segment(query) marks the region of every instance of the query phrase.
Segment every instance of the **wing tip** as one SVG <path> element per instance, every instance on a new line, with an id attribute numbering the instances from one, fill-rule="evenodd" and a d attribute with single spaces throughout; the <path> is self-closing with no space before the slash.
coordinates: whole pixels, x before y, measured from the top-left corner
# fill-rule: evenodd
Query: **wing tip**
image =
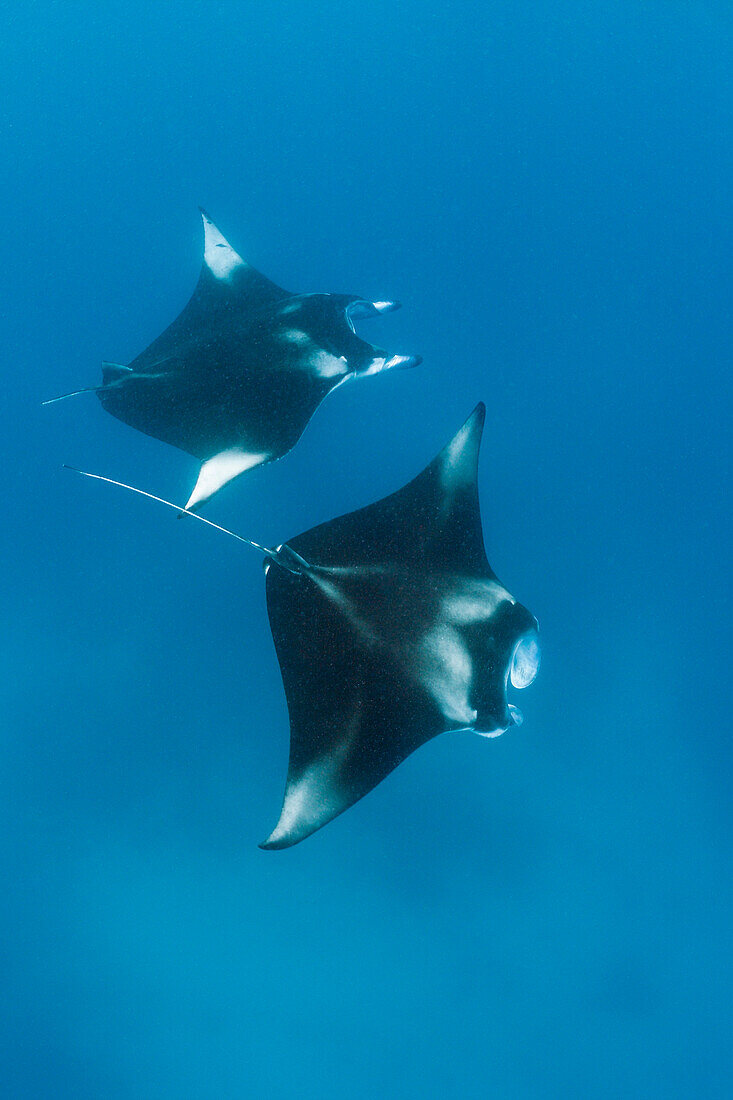
<path id="1" fill-rule="evenodd" d="M 459 451 L 465 453 L 473 450 L 477 460 L 478 456 L 478 450 L 480 449 L 486 417 L 486 406 L 483 401 L 479 401 L 470 414 L 449 445 L 449 449 L 453 445 Z"/>
<path id="2" fill-rule="evenodd" d="M 299 823 L 295 823 L 295 827 L 289 827 L 284 823 L 282 815 L 277 825 L 270 835 L 257 846 L 263 850 L 283 850 L 295 846 L 318 830 L 325 822 L 316 825 L 310 828 Z"/>
<path id="3" fill-rule="evenodd" d="M 277 838 L 277 828 L 269 837 L 258 844 L 259 849 L 266 851 L 281 850 L 294 846 L 299 841 L 284 836 Z"/>
<path id="4" fill-rule="evenodd" d="M 340 790 L 335 778 L 348 746 L 342 745 L 334 751 L 317 759 L 295 778 L 289 777 L 279 819 L 274 830 L 258 847 L 265 850 L 276 850 L 292 847 L 311 836 L 333 820 L 359 799 Z"/>
<path id="5" fill-rule="evenodd" d="M 472 445 L 480 446 L 481 439 L 486 418 L 486 406 L 483 401 L 479 401 L 470 414 L 443 450 L 449 452 L 455 457 Z"/>
<path id="6" fill-rule="evenodd" d="M 257 846 L 263 850 L 281 850 L 292 847 L 311 836 L 336 816 L 339 811 L 335 813 L 331 812 L 324 815 L 317 813 L 313 816 L 304 811 L 302 799 L 298 797 L 294 798 L 286 793 L 279 820 L 270 835 Z"/>

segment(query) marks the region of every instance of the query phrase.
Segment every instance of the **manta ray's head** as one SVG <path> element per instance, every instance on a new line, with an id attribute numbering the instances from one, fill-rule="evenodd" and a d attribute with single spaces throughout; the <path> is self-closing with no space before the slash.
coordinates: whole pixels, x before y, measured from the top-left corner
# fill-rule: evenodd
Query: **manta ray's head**
<path id="1" fill-rule="evenodd" d="M 400 303 L 395 301 L 370 301 L 355 295 L 311 293 L 291 297 L 278 308 L 277 319 L 281 327 L 279 337 L 317 377 L 333 379 L 336 384 L 348 377 L 364 377 L 391 369 L 417 366 L 422 361 L 420 356 L 391 354 L 356 335 L 355 322 L 377 317 L 400 308 Z"/>
<path id="2" fill-rule="evenodd" d="M 488 666 L 488 675 L 484 678 L 483 691 L 477 705 L 477 717 L 473 728 L 480 736 L 497 737 L 511 727 L 523 723 L 522 711 L 507 698 L 509 689 L 523 690 L 534 681 L 540 666 L 540 648 L 537 622 L 528 610 L 518 603 L 504 605 L 494 622 L 485 658 Z"/>

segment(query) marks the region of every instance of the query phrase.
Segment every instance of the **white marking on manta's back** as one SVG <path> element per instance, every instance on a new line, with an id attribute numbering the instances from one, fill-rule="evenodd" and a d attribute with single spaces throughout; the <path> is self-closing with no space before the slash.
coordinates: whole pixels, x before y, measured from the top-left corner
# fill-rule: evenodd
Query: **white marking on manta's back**
<path id="1" fill-rule="evenodd" d="M 348 373 L 348 367 L 344 357 L 337 357 L 324 350 L 317 350 L 309 357 L 308 364 L 317 376 L 323 378 L 334 378 Z"/>
<path id="2" fill-rule="evenodd" d="M 312 344 L 312 340 L 306 332 L 298 329 L 287 329 L 282 331 L 280 338 L 285 342 L 300 347 L 305 347 Z"/>
<path id="3" fill-rule="evenodd" d="M 472 727 L 478 714 L 469 702 L 474 673 L 471 656 L 459 631 L 444 623 L 439 623 L 421 639 L 416 658 L 416 673 L 425 690 L 431 695 L 448 721 L 466 727 Z"/>
<path id="4" fill-rule="evenodd" d="M 476 580 L 460 580 L 442 600 L 442 613 L 451 624 L 460 626 L 485 621 L 493 615 L 500 604 L 505 601 L 515 603 L 514 597 L 496 581 L 489 579 L 480 579 Z"/>
<path id="5" fill-rule="evenodd" d="M 215 225 L 206 215 L 202 214 L 204 229 L 204 261 L 214 276 L 218 279 L 227 281 L 237 268 L 246 266 L 243 260 L 232 248 Z"/>
<path id="6" fill-rule="evenodd" d="M 302 369 L 312 371 L 317 377 L 329 379 L 350 374 L 346 357 L 342 356 L 338 357 L 318 346 L 308 333 L 296 328 L 289 328 L 281 331 L 278 335 L 278 339 L 292 348 L 297 349 L 302 353 L 295 365 Z"/>
<path id="7" fill-rule="evenodd" d="M 269 460 L 269 453 L 251 453 L 235 447 L 219 453 L 203 463 L 194 489 L 186 505 L 186 509 L 191 509 L 203 503 L 221 489 L 224 485 L 246 471 Z"/>

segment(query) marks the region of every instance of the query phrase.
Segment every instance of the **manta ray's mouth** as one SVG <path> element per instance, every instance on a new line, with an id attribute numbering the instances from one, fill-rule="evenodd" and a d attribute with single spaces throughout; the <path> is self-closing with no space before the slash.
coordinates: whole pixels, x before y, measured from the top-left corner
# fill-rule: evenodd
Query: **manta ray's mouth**
<path id="1" fill-rule="evenodd" d="M 506 702 L 506 694 L 510 683 L 513 688 L 522 690 L 530 685 L 536 677 L 540 663 L 540 648 L 537 630 L 532 630 L 520 636 L 515 645 L 505 673 L 504 688 L 505 715 L 494 728 L 484 729 L 475 728 L 475 732 L 481 736 L 489 738 L 498 737 L 513 726 L 520 726 L 524 719 L 521 709 L 513 703 Z"/>
<path id="2" fill-rule="evenodd" d="M 513 688 L 523 690 L 533 682 L 538 672 L 540 664 L 540 648 L 537 630 L 533 630 L 521 636 L 515 646 L 507 673 L 505 691 L 510 681 Z M 524 720 L 522 711 L 514 704 L 508 702 L 507 707 L 511 725 L 520 726 Z"/>
<path id="3" fill-rule="evenodd" d="M 422 357 L 418 355 L 391 354 L 373 345 L 366 345 L 371 348 L 373 356 L 370 362 L 362 363 L 354 373 L 354 376 L 365 377 L 387 370 L 409 368 L 420 365 Z M 401 309 L 401 303 L 397 301 L 371 301 L 364 299 L 354 299 L 345 306 L 345 317 L 352 333 L 356 334 L 355 321 L 363 320 Z"/>
<path id="4" fill-rule="evenodd" d="M 537 631 L 533 630 L 519 638 L 514 649 L 508 673 L 512 686 L 518 689 L 523 689 L 530 685 L 536 677 L 540 664 L 540 646 Z"/>

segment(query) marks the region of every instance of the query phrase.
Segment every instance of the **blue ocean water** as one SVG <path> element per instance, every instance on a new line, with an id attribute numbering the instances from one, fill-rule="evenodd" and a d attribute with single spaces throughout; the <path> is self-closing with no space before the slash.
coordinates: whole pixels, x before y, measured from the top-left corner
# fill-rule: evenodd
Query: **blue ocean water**
<path id="1" fill-rule="evenodd" d="M 0 91 L 5 156 L 3 301 L 3 719 L 1 732 L 0 1095 L 4 1098 L 372 1098 L 726 1097 L 733 1094 L 730 1048 L 730 330 L 731 8 L 711 2 L 509 3 L 131 3 L 17 3 L 5 6 Z M 238 481 L 207 509 L 212 519 L 271 544 L 397 489 L 432 457 L 481 398 L 489 405 L 480 476 L 488 556 L 501 580 L 541 621 L 544 667 L 522 699 L 525 725 L 492 742 L 462 734 L 430 742 L 352 810 L 298 847 L 281 853 L 256 848 L 276 822 L 287 761 L 287 716 L 256 557 L 226 538 L 60 468 L 67 461 L 184 501 L 195 476 L 194 460 L 107 417 L 92 396 L 41 409 L 40 400 L 97 381 L 100 359 L 128 362 L 177 314 L 192 290 L 201 258 L 200 202 L 243 255 L 282 286 L 400 298 L 405 309 L 368 329 L 389 350 L 422 353 L 423 366 L 345 387 L 328 399 L 291 455 Z"/>

